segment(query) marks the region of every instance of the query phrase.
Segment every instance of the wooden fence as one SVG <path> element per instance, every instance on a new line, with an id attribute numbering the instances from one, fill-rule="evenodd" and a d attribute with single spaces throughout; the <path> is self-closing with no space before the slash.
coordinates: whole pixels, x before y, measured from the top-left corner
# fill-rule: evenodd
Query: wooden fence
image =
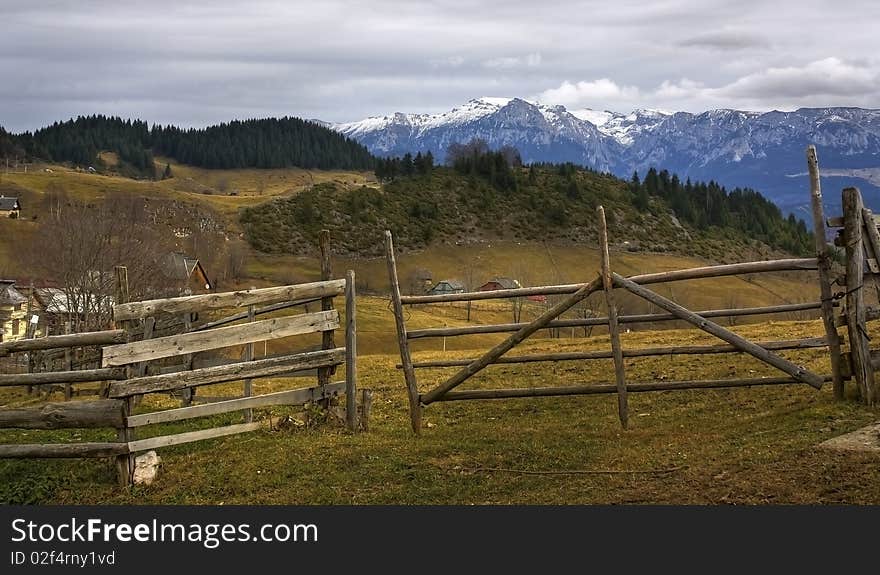
<path id="1" fill-rule="evenodd" d="M 116 428 L 116 442 L 50 444 L 0 445 L 0 457 L 115 457 L 120 485 L 130 484 L 135 454 L 148 450 L 256 430 L 265 423 L 254 419 L 253 409 L 282 405 L 301 405 L 346 395 L 345 421 L 350 430 L 358 428 L 357 397 L 355 277 L 351 270 L 344 279 L 326 279 L 312 283 L 144 301 L 128 302 L 127 269 L 116 268 L 116 304 L 112 312 L 117 330 L 53 336 L 0 344 L 0 355 L 87 346 L 102 346 L 100 366 L 95 369 L 0 375 L 0 386 L 68 385 L 80 382 L 103 382 L 100 400 L 57 402 L 0 410 L 0 427 L 30 429 L 91 428 Z M 137 412 L 142 395 L 154 393 L 177 393 L 208 385 L 244 381 L 243 396 L 194 406 L 188 400 L 183 407 L 151 412 Z M 192 419 L 239 411 L 243 412 L 243 423 L 140 439 L 136 438 L 136 430 L 144 426 Z M 322 349 L 254 359 L 254 343 L 322 332 Z M 318 386 L 253 395 L 252 380 L 259 378 L 285 376 L 317 369 Z M 195 327 L 186 323 L 178 333 L 154 337 L 156 326 L 179 317 L 226 308 L 242 308 L 246 310 Z M 195 367 L 192 354 L 244 345 L 246 350 L 241 360 L 221 360 L 203 367 Z M 345 346 L 333 345 L 332 331 L 342 328 L 339 312 L 333 307 L 333 298 L 345 295 Z M 277 312 L 321 300 L 322 311 L 279 316 Z M 345 381 L 330 381 L 338 365 L 346 365 Z M 371 402 L 368 390 L 362 390 L 364 404 Z M 183 363 L 168 365 L 169 358 L 183 358 Z M 262 314 L 274 313 L 270 319 L 256 319 Z M 366 427 L 366 405 L 361 426 Z"/>
<path id="2" fill-rule="evenodd" d="M 598 208 L 601 266 L 599 277 L 587 283 L 452 294 L 408 296 L 401 295 L 392 236 L 386 231 L 386 255 L 402 370 L 408 393 L 412 430 L 419 434 L 422 407 L 438 401 L 616 393 L 621 424 L 626 429 L 628 420 L 627 394 L 633 392 L 770 385 L 805 384 L 818 389 L 826 381 L 832 381 L 836 397 L 843 398 L 844 381 L 854 377 L 866 402 L 873 403 L 873 365 L 880 364 L 880 357 L 872 358 L 867 346 L 867 317 L 880 317 L 880 310 L 867 310 L 862 299 L 863 244 L 880 263 L 880 237 L 872 215 L 861 207 L 857 190 L 844 190 L 844 239 L 847 250 L 846 293 L 834 293 L 831 254 L 826 239 L 823 207 L 815 147 L 806 150 L 811 184 L 811 200 L 816 236 L 816 257 L 736 263 L 624 277 L 612 271 L 604 211 Z M 747 274 L 804 270 L 818 273 L 817 300 L 812 302 L 746 308 L 692 311 L 645 287 L 650 284 Z M 405 305 L 515 298 L 539 295 L 562 295 L 566 296 L 531 322 L 407 330 L 404 311 Z M 628 382 L 623 361 L 626 357 L 715 354 L 721 353 L 746 353 L 782 372 L 781 376 L 743 379 Z M 466 381 L 490 365 L 536 362 L 578 361 L 612 358 L 614 365 L 614 381 L 604 384 L 522 388 L 455 390 Z M 717 317 L 770 314 L 804 310 L 820 310 L 823 320 L 825 337 L 776 341 L 752 342 L 710 320 Z M 603 325 L 610 329 L 610 351 L 536 354 L 505 357 L 508 352 L 541 329 L 582 326 Z M 668 346 L 629 350 L 622 348 L 619 333 L 622 323 L 664 322 L 679 319 L 722 340 L 725 345 Z M 412 339 L 510 332 L 506 339 L 477 358 L 413 362 L 408 344 Z M 816 374 L 780 356 L 777 351 L 810 348 L 828 348 L 830 374 Z M 603 292 L 609 315 L 597 318 L 561 319 L 561 315 L 595 292 Z M 614 290 L 624 290 L 649 302 L 666 313 L 618 316 Z M 422 368 L 459 368 L 455 373 L 421 393 L 415 371 Z M 842 318 L 848 328 L 852 351 L 842 354 L 842 340 L 837 330 Z M 845 296 L 844 316 L 835 316 L 835 308 Z M 868 241 L 862 242 L 860 228 L 868 221 Z"/>

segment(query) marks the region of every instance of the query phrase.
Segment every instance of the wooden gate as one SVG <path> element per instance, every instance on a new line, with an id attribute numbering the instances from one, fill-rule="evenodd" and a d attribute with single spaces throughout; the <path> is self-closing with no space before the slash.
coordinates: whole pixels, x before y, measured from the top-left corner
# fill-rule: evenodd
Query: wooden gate
<path id="1" fill-rule="evenodd" d="M 760 261 L 703 267 L 625 277 L 611 270 L 604 208 L 598 207 L 600 238 L 601 274 L 588 283 L 448 294 L 405 296 L 401 294 L 392 235 L 386 230 L 385 247 L 401 361 L 408 394 L 412 429 L 419 434 L 422 407 L 440 401 L 593 394 L 617 394 L 620 423 L 626 429 L 628 419 L 627 394 L 633 392 L 704 388 L 748 387 L 759 385 L 805 384 L 817 389 L 826 381 L 833 381 L 835 390 L 842 398 L 843 382 L 853 370 L 844 369 L 840 338 L 836 328 L 834 310 L 841 296 L 832 294 L 830 255 L 825 239 L 824 220 L 815 149 L 811 146 L 807 152 L 811 176 L 813 213 L 816 224 L 817 257 Z M 692 311 L 646 287 L 658 283 L 780 271 L 816 271 L 819 278 L 819 300 L 812 302 L 747 308 Z M 629 357 L 687 354 L 745 353 L 781 371 L 780 376 L 742 379 L 627 382 L 623 359 Z M 562 299 L 531 322 L 408 330 L 405 322 L 404 305 L 518 298 L 538 295 L 565 295 Z M 615 381 L 604 384 L 522 388 L 456 390 L 459 386 L 490 365 L 536 362 L 578 361 L 613 358 Z M 778 341 L 752 342 L 714 322 L 710 318 L 793 312 L 803 310 L 822 310 L 825 337 Z M 595 325 L 608 326 L 611 346 L 610 351 L 522 355 L 510 357 L 504 355 L 541 329 Z M 622 348 L 619 333 L 621 323 L 670 321 L 681 320 L 722 340 L 725 345 L 662 347 L 628 350 Z M 507 332 L 511 335 L 481 356 L 472 359 L 413 362 L 408 344 L 413 339 Z M 829 348 L 831 375 L 816 374 L 780 356 L 777 351 L 806 348 Z M 624 290 L 646 300 L 667 313 L 617 316 L 614 289 Z M 597 318 L 561 319 L 561 315 L 592 294 L 600 291 L 604 293 L 609 316 Z M 415 371 L 421 368 L 457 368 L 457 372 L 421 393 Z M 880 256 L 879 239 L 876 254 Z"/>

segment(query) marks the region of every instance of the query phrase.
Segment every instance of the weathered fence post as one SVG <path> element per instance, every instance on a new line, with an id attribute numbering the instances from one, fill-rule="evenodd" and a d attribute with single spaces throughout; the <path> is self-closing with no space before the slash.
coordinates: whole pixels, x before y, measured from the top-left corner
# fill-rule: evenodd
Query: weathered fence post
<path id="1" fill-rule="evenodd" d="M 820 295 L 823 323 L 829 347 L 834 397 L 840 401 L 844 396 L 844 382 L 841 369 L 841 344 L 835 321 L 832 289 L 831 288 L 831 260 L 825 233 L 825 221 L 817 155 L 815 146 L 810 145 L 806 153 L 810 180 L 812 212 L 818 265 L 818 273 L 820 285 Z"/>
<path id="2" fill-rule="evenodd" d="M 414 434 L 420 434 L 421 426 L 421 407 L 417 383 L 409 350 L 406 331 L 398 277 L 391 231 L 385 230 L 385 239 L 386 259 L 389 276 L 391 297 L 395 319 L 402 366 L 407 387 L 409 402 L 411 425 Z"/>
<path id="3" fill-rule="evenodd" d="M 858 387 L 862 400 L 869 405 L 873 405 L 875 400 L 874 374 L 871 362 L 866 322 L 866 311 L 863 288 L 865 258 L 863 235 L 863 203 L 861 193 L 857 188 L 850 187 L 843 190 L 842 197 L 846 259 L 846 317 L 850 346 L 850 354 L 852 366 L 852 373 Z"/>
<path id="4" fill-rule="evenodd" d="M 116 266 L 114 270 L 115 276 L 115 305 L 130 302 L 130 297 L 127 270 L 126 266 Z M 134 466 L 131 454 L 126 453 L 116 456 L 117 481 L 121 487 L 128 487 L 131 483 Z M 132 398 L 125 398 L 123 405 L 123 426 L 117 429 L 117 441 L 127 443 L 133 440 L 133 429 L 127 426 L 125 419 L 131 413 Z M 130 321 L 126 320 L 115 327 L 125 329 L 127 336 L 126 340 L 130 340 Z"/>
<path id="5" fill-rule="evenodd" d="M 372 406 L 372 390 L 366 389 L 361 389 L 361 399 L 359 408 L 361 412 L 360 419 L 360 429 L 365 432 L 369 431 L 369 423 Z"/>
<path id="6" fill-rule="evenodd" d="M 248 343 L 245 347 L 243 361 L 250 362 L 254 361 L 254 343 Z M 252 379 L 249 378 L 244 380 L 243 387 L 243 397 L 251 397 L 253 388 Z M 248 322 L 252 323 L 256 321 L 256 309 L 254 305 L 250 305 L 248 308 Z M 247 409 L 244 413 L 246 423 L 251 423 L 253 420 L 253 409 Z"/>
<path id="7" fill-rule="evenodd" d="M 863 237 L 863 242 L 869 271 L 874 272 L 880 271 L 877 267 L 880 260 L 880 236 L 873 218 L 873 213 L 868 208 L 862 208 L 862 218 L 864 222 Z M 872 273 L 871 276 L 872 281 L 878 301 L 880 301 L 880 274 Z"/>
<path id="8" fill-rule="evenodd" d="M 190 406 L 196 401 L 197 387 L 190 387 L 182 391 L 181 406 Z M 183 321 L 183 333 L 189 333 L 192 329 L 191 312 L 188 311 L 182 315 Z M 184 371 L 192 371 L 194 359 L 194 354 L 188 354 L 183 357 Z"/>
<path id="9" fill-rule="evenodd" d="M 349 430 L 357 431 L 357 397 L 356 393 L 357 361 L 356 316 L 356 305 L 355 274 L 354 270 L 348 270 L 346 276 L 345 300 L 346 304 L 346 327 L 345 336 L 346 358 L 346 377 L 345 381 L 346 395 L 346 423 Z"/>
<path id="10" fill-rule="evenodd" d="M 618 394 L 618 411 L 621 424 L 624 429 L 628 429 L 628 402 L 623 357 L 620 339 L 616 305 L 613 293 L 614 288 L 611 269 L 607 227 L 604 208 L 599 205 L 598 210 L 601 266 L 603 286 L 608 313 L 608 322 L 615 372 L 615 377 Z"/>
<path id="11" fill-rule="evenodd" d="M 330 251 L 330 231 L 325 229 L 320 231 L 319 236 L 320 261 L 321 269 L 321 281 L 328 281 L 332 279 L 332 269 Z M 331 376 L 336 372 L 334 367 L 318 368 L 318 385 L 325 386 L 330 383 Z M 334 334 L 333 330 L 323 331 L 322 338 L 322 350 L 335 349 Z M 328 311 L 333 309 L 333 297 L 321 298 L 321 311 Z M 328 408 L 332 402 L 329 398 L 320 400 L 321 407 Z"/>
<path id="12" fill-rule="evenodd" d="M 72 371 L 73 365 L 71 351 L 71 347 L 66 347 L 64 350 L 64 371 Z M 73 390 L 72 388 L 72 384 L 68 383 L 64 385 L 64 397 L 65 401 L 69 401 L 72 397 Z M 71 332 L 71 327 L 70 322 L 65 322 L 64 327 L 64 333 L 68 336 Z"/>

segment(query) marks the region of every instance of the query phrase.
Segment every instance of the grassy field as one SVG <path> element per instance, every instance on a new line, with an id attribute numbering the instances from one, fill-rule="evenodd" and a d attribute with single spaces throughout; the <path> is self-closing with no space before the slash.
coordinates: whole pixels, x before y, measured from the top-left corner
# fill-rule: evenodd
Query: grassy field
<path id="1" fill-rule="evenodd" d="M 113 194 L 137 194 L 151 197 L 174 198 L 195 201 L 215 209 L 229 218 L 234 225 L 238 209 L 261 203 L 277 196 L 294 194 L 316 183 L 333 182 L 343 186 L 370 185 L 374 180 L 371 173 L 321 170 L 306 170 L 297 168 L 275 169 L 210 170 L 178 164 L 165 158 L 157 158 L 156 170 L 161 175 L 167 163 L 171 165 L 173 177 L 161 181 L 137 180 L 120 176 L 90 173 L 59 165 L 39 164 L 32 166 L 28 173 L 18 172 L 0 174 L 0 183 L 40 195 L 53 186 L 60 186 L 73 196 L 83 200 L 90 201 Z"/>
<path id="2" fill-rule="evenodd" d="M 878 412 L 851 401 L 834 403 L 829 386 L 818 392 L 804 385 L 631 394 L 629 431 L 619 428 L 614 396 L 599 396 L 440 403 L 426 407 L 421 437 L 410 434 L 403 380 L 397 369 L 396 336 L 387 296 L 387 275 L 384 259 L 333 258 L 336 275 L 353 268 L 358 275 L 359 385 L 375 391 L 370 433 L 350 434 L 328 414 L 284 408 L 258 411 L 268 424 L 265 431 L 160 450 L 163 463 L 156 485 L 119 491 L 110 461 L 0 461 L 0 503 L 232 504 L 239 503 L 363 504 L 536 503 L 880 503 L 880 461 L 876 454 L 836 453 L 815 448 L 818 443 L 876 420 Z M 235 232 L 238 209 L 330 179 L 344 185 L 368 184 L 370 175 L 296 170 L 208 171 L 172 164 L 173 179 L 153 183 L 60 169 L 2 176 L 2 185 L 22 189 L 35 200 L 56 182 L 80 199 L 92 200 L 107 194 L 135 194 L 197 202 L 221 214 Z M 582 282 L 594 278 L 599 267 L 597 250 L 589 246 L 488 242 L 468 245 L 435 245 L 426 251 L 399 254 L 398 264 L 405 291 L 415 269 L 428 269 L 435 280 L 455 278 L 477 286 L 497 275 L 517 277 L 524 285 Z M 659 292 L 695 310 L 817 300 L 816 282 L 805 273 L 790 273 L 672 283 L 656 287 Z M 626 369 L 631 381 L 745 377 L 773 374 L 769 368 L 736 354 L 697 357 L 628 359 Z M 492 366 L 466 385 L 487 388 L 610 382 L 611 361 Z M 488 301 L 473 304 L 469 322 L 464 304 L 419 306 L 406 310 L 409 329 L 513 321 L 509 303 Z M 249 253 L 246 286 L 311 281 L 319 276 L 316 258 Z M 765 316 L 756 323 L 738 322 L 734 329 L 757 341 L 823 335 L 815 314 L 793 316 Z M 503 334 L 414 341 L 415 359 L 471 357 L 504 338 Z M 612 255 L 614 270 L 625 275 L 706 265 L 699 258 L 615 251 Z M 514 353 L 608 349 L 608 336 L 598 327 L 589 338 L 572 329 L 551 340 L 545 330 Z M 16 245 L 40 228 L 28 214 L 22 221 L 0 220 L 0 275 L 16 277 Z M 627 348 L 713 341 L 698 331 L 673 329 L 654 331 L 638 325 L 623 336 Z M 113 432 L 89 431 L 1 431 L 1 442 L 113 440 Z M 238 413 L 195 422 L 154 427 L 150 436 L 241 421 Z M 782 353 L 820 373 L 828 373 L 827 358 L 820 350 Z M 313 379 L 255 381 L 255 393 L 308 386 Z M 36 404 L 39 400 L 13 388 L 0 388 L 0 407 Z M 284 340 L 256 346 L 257 357 L 291 350 L 294 344 Z M 442 380 L 449 370 L 419 371 L 422 392 Z M 150 396 L 139 409 L 145 411 L 178 405 L 169 396 Z M 231 395 L 240 392 L 240 382 L 202 390 L 203 395 Z M 624 314 L 654 311 L 631 299 L 621 298 Z M 531 303 L 523 311 L 522 320 L 533 318 L 545 308 Z M 595 314 L 605 313 L 598 294 L 589 301 Z M 318 344 L 315 336 L 295 339 L 298 347 Z M 873 338 L 880 338 L 880 326 L 872 325 Z"/>
<path id="3" fill-rule="evenodd" d="M 410 434 L 402 376 L 393 366 L 399 359 L 393 354 L 366 354 L 360 358 L 360 386 L 375 390 L 370 432 L 350 435 L 334 418 L 310 417 L 287 407 L 257 412 L 271 427 L 264 431 L 160 450 L 163 461 L 158 482 L 124 492 L 115 487 L 114 467 L 107 461 L 0 461 L 0 501 L 5 503 L 226 504 L 389 504 L 758 503 L 880 503 L 880 458 L 875 454 L 839 453 L 816 449 L 817 443 L 857 428 L 877 418 L 878 412 L 851 401 L 834 403 L 829 386 L 818 392 L 804 385 L 630 394 L 630 429 L 624 432 L 617 421 L 615 396 L 599 396 L 437 403 L 425 408 L 421 437 Z M 693 358 L 628 358 L 627 371 L 631 381 L 740 377 L 772 375 L 772 369 L 735 353 Z M 491 367 L 464 385 L 469 389 L 609 382 L 610 360 Z M 777 339 L 820 335 L 823 329 L 817 320 L 741 326 L 734 329 L 753 339 Z M 712 342 L 711 338 L 694 330 L 636 331 L 622 336 L 626 347 Z M 607 335 L 583 339 L 535 339 L 513 353 L 608 349 Z M 3 431 L 2 441 L 79 440 L 112 440 L 112 433 L 97 431 L 67 432 Z M 817 372 L 828 372 L 826 356 L 818 350 L 783 353 Z M 282 380 L 256 381 L 255 393 L 309 385 L 310 379 Z M 473 357 L 478 350 L 418 351 L 415 359 Z M 419 371 L 422 392 L 438 382 L 448 370 Z M 34 402 L 22 393 L 4 389 L 2 403 L 12 406 Z M 149 396 L 140 411 L 177 405 L 165 396 Z M 150 435 L 194 429 L 195 423 L 151 427 Z M 202 426 L 239 422 L 237 413 L 203 420 Z M 369 319 L 377 310 L 365 302 L 364 328 L 382 325 L 385 320 Z M 241 384 L 225 384 L 218 390 L 203 390 L 205 395 L 235 394 Z M 284 415 L 291 415 L 298 424 L 278 425 Z"/>

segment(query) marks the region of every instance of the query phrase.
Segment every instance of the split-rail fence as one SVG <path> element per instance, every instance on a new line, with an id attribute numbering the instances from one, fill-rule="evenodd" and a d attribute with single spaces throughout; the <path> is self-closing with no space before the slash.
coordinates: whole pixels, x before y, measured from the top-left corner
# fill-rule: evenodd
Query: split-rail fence
<path id="1" fill-rule="evenodd" d="M 392 232 L 385 234 L 386 258 L 402 369 L 408 395 L 412 431 L 420 433 L 422 408 L 435 402 L 567 395 L 616 394 L 621 425 L 628 426 L 628 394 L 632 392 L 802 384 L 818 389 L 827 381 L 832 381 L 835 397 L 843 398 L 845 380 L 855 379 L 861 397 L 869 404 L 875 403 L 877 394 L 873 371 L 880 366 L 880 355 L 871 356 L 866 320 L 880 318 L 880 310 L 866 308 L 862 272 L 867 261 L 875 269 L 880 261 L 880 238 L 874 216 L 864 208 L 857 188 L 843 190 L 843 217 L 830 220 L 828 226 L 843 226 L 841 243 L 846 246 L 845 291 L 833 291 L 843 278 L 833 276 L 832 251 L 826 239 L 824 209 L 815 147 L 807 148 L 816 249 L 816 257 L 767 260 L 701 267 L 624 277 L 612 270 L 604 210 L 598 207 L 599 246 L 601 270 L 597 278 L 585 283 L 434 295 L 401 295 Z M 805 271 L 818 278 L 817 300 L 811 302 L 754 307 L 692 311 L 648 288 L 651 284 L 783 271 Z M 566 296 L 531 322 L 418 329 L 407 329 L 404 306 L 495 299 L 505 299 L 544 295 Z M 623 359 L 629 357 L 714 354 L 743 352 L 782 372 L 777 376 L 734 379 L 633 382 L 627 378 Z M 582 361 L 611 358 L 614 364 L 614 381 L 600 384 L 494 389 L 456 389 L 491 365 L 539 362 Z M 825 336 L 778 341 L 753 342 L 714 322 L 713 318 L 792 312 L 817 309 L 823 320 Z M 506 356 L 508 352 L 542 329 L 606 325 L 610 334 L 610 350 Z M 723 345 L 667 346 L 638 349 L 623 349 L 619 327 L 626 323 L 683 321 L 722 340 Z M 486 333 L 510 333 L 508 337 L 476 358 L 413 362 L 409 342 L 423 338 L 451 337 Z M 813 372 L 782 357 L 778 351 L 824 347 L 828 352 L 829 374 Z M 597 291 L 604 294 L 608 317 L 562 319 L 561 315 Z M 649 302 L 666 313 L 618 315 L 614 290 L 624 290 Z M 428 368 L 458 368 L 453 374 L 422 392 L 416 372 Z M 846 325 L 850 351 L 843 352 L 844 339 L 837 330 Z M 845 313 L 836 312 L 842 298 Z"/>

